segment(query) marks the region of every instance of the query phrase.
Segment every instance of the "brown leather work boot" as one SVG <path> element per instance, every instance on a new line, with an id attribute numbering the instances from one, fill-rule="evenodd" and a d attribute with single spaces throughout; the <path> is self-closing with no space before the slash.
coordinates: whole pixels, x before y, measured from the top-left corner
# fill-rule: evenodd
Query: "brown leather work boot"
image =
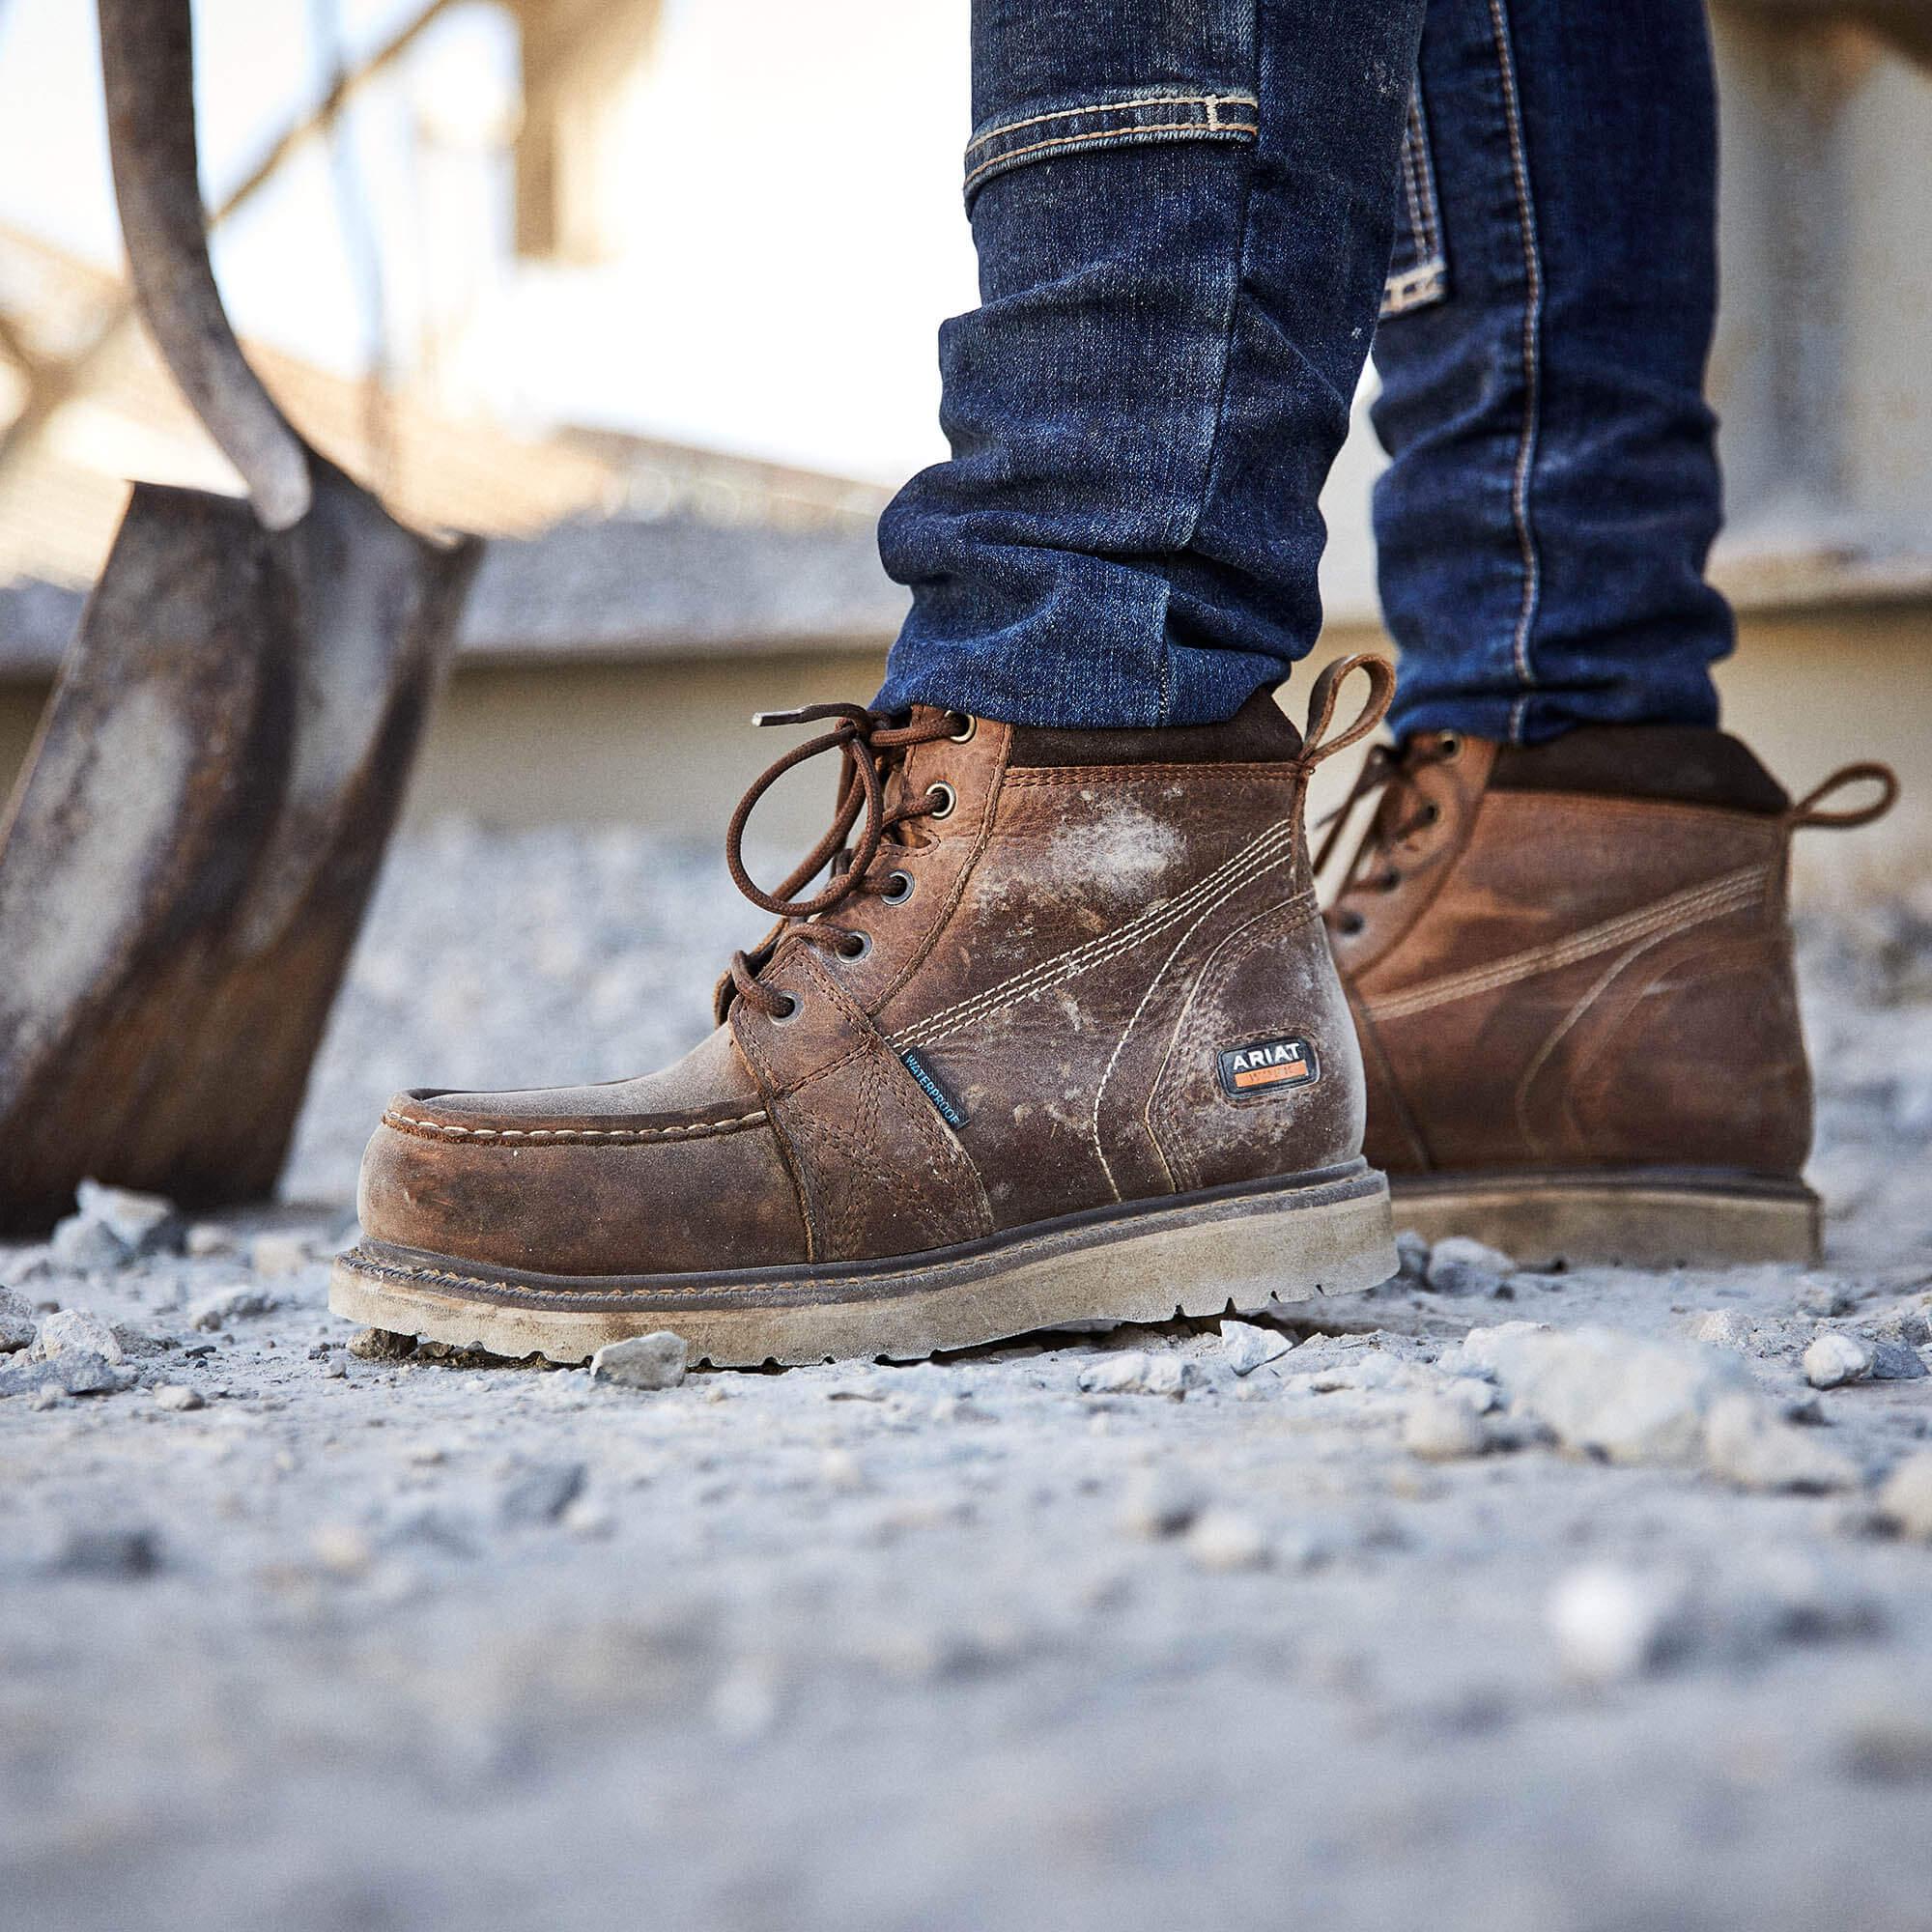
<path id="1" fill-rule="evenodd" d="M 1796 807 L 1744 744 L 1714 729 L 1591 726 L 1527 750 L 1451 734 L 1417 734 L 1396 752 L 1374 750 L 1353 796 L 1383 792 L 1327 920 L 1363 1044 L 1370 1098 L 1367 1154 L 1390 1172 L 1398 1223 L 1426 1235 L 1469 1234 L 1528 1264 L 1806 1261 L 1818 1253 L 1818 1200 L 1801 1179 L 1812 1133 L 1810 1078 L 1800 1025 L 1785 899 L 1789 838 L 1802 826 L 1864 824 L 1889 808 L 1897 783 L 1884 766 L 1849 766 Z M 1883 796 L 1867 810 L 1825 813 L 1823 799 L 1856 779 L 1879 783 Z"/>
<path id="2" fill-rule="evenodd" d="M 1142 731 L 1031 730 L 927 709 L 895 722 L 854 706 L 819 706 L 773 722 L 837 721 L 761 778 L 734 817 L 728 843 L 734 877 L 781 923 L 720 982 L 716 1032 L 665 1072 L 585 1088 L 496 1094 L 411 1091 L 392 1101 L 365 1157 L 359 1204 L 365 1239 L 337 1264 L 330 1306 L 367 1323 L 507 1354 L 579 1360 L 613 1339 L 668 1328 L 686 1339 L 690 1359 L 740 1365 L 866 1355 L 911 1357 L 1074 1321 L 1151 1321 L 1372 1286 L 1394 1271 L 1385 1181 L 1361 1159 L 1364 1103 L 1356 1041 L 1319 916 L 1302 829 L 1304 787 L 1316 762 L 1374 726 L 1391 689 L 1387 665 L 1368 660 L 1373 698 L 1351 730 L 1322 744 L 1344 666 L 1318 680 L 1307 745 L 1264 693 L 1226 725 Z M 751 885 L 737 849 L 749 810 L 779 773 L 822 751 L 844 761 L 835 824 L 817 848 L 775 894 Z M 791 897 L 830 862 L 831 882 L 811 896 Z"/>

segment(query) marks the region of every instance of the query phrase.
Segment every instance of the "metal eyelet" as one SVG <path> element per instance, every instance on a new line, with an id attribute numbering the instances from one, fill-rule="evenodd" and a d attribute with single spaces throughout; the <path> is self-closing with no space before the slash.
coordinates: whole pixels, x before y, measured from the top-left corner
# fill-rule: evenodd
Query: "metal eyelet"
<path id="1" fill-rule="evenodd" d="M 1337 927 L 1346 936 L 1355 936 L 1363 930 L 1366 924 L 1365 918 L 1358 912 L 1350 909 L 1343 912 L 1337 918 Z"/>
<path id="2" fill-rule="evenodd" d="M 866 958 L 872 949 L 871 936 L 864 931 L 856 930 L 849 934 L 846 940 L 838 950 L 840 957 L 849 961 L 856 961 Z"/>
<path id="3" fill-rule="evenodd" d="M 1439 734 L 1438 749 L 1441 756 L 1446 760 L 1453 760 L 1461 756 L 1463 747 L 1463 741 L 1460 733 L 1450 731 Z"/>
<path id="4" fill-rule="evenodd" d="M 889 875 L 885 888 L 879 893 L 882 902 L 891 905 L 902 904 L 911 897 L 915 882 L 909 874 L 902 870 L 895 870 Z"/>
<path id="5" fill-rule="evenodd" d="M 972 741 L 976 735 L 979 722 L 977 718 L 967 714 L 953 714 L 964 717 L 964 729 L 950 734 L 949 742 L 964 744 Z"/>
<path id="6" fill-rule="evenodd" d="M 1440 805 L 1432 801 L 1427 804 L 1424 810 L 1422 821 L 1425 825 L 1435 825 L 1440 821 L 1442 814 Z"/>
<path id="7" fill-rule="evenodd" d="M 934 781 L 928 788 L 928 797 L 935 798 L 941 801 L 930 808 L 924 815 L 936 820 L 944 819 L 952 815 L 957 805 L 957 794 L 953 787 L 945 781 Z"/>
<path id="8" fill-rule="evenodd" d="M 787 1004 L 782 1009 L 768 1016 L 773 1026 L 782 1026 L 790 1023 L 797 1018 L 802 1009 L 802 1002 L 798 996 L 793 994 L 783 994 Z"/>

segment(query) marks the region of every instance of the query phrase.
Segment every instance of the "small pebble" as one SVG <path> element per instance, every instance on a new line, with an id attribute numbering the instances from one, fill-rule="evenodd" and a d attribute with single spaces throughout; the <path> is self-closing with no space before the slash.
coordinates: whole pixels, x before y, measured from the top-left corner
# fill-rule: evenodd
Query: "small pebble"
<path id="1" fill-rule="evenodd" d="M 0 1353 L 15 1352 L 30 1346 L 37 1332 L 39 1321 L 33 1305 L 11 1289 L 0 1287 Z"/>
<path id="2" fill-rule="evenodd" d="M 308 1240 L 305 1236 L 284 1232 L 259 1234 L 249 1245 L 248 1257 L 251 1269 L 265 1278 L 273 1279 L 298 1274 L 311 1264 L 313 1258 Z"/>
<path id="3" fill-rule="evenodd" d="M 1426 1287 L 1431 1251 L 1430 1243 L 1416 1231 L 1406 1228 L 1396 1233 L 1394 1243 L 1398 1259 L 1397 1281 L 1406 1286 L 1418 1289 Z"/>
<path id="4" fill-rule="evenodd" d="M 1841 1386 L 1863 1378 L 1871 1373 L 1875 1362 L 1874 1350 L 1858 1338 L 1840 1331 L 1828 1330 L 1817 1335 L 1806 1349 L 1803 1358 L 1803 1368 L 1807 1382 L 1814 1388 L 1826 1389 Z"/>
<path id="5" fill-rule="evenodd" d="M 586 1465 L 581 1462 L 533 1462 L 509 1481 L 499 1501 L 499 1518 L 510 1526 L 535 1526 L 554 1521 L 582 1490 L 587 1476 Z"/>
<path id="6" fill-rule="evenodd" d="M 93 1179 L 82 1179 L 75 1192 L 78 1217 L 102 1228 L 115 1239 L 126 1259 L 179 1250 L 183 1229 L 174 1204 L 163 1197 L 104 1185 Z"/>
<path id="7" fill-rule="evenodd" d="M 144 1526 L 76 1528 L 69 1532 L 53 1567 L 62 1575 L 112 1580 L 136 1580 L 153 1575 L 161 1565 L 159 1543 L 154 1531 Z"/>
<path id="8" fill-rule="evenodd" d="M 1877 1338 L 1868 1343 L 1873 1357 L 1868 1378 L 1875 1380 L 1902 1380 L 1925 1378 L 1929 1370 L 1916 1349 L 1900 1341 Z"/>
<path id="9" fill-rule="evenodd" d="M 1858 1489 L 1862 1479 L 1858 1464 L 1829 1442 L 1818 1430 L 1793 1427 L 1753 1393 L 1740 1391 L 1719 1397 L 1712 1406 L 1704 1425 L 1706 1453 L 1712 1472 L 1745 1490 L 1822 1493 Z"/>
<path id="10" fill-rule="evenodd" d="M 204 1399 L 198 1390 L 187 1384 L 161 1384 L 154 1390 L 155 1405 L 161 1409 L 178 1412 L 198 1410 L 206 1406 Z"/>
<path id="11" fill-rule="evenodd" d="M 1186 1554 L 1201 1568 L 1214 1572 L 1234 1572 L 1264 1567 L 1269 1561 L 1269 1546 L 1260 1527 L 1246 1515 L 1219 1506 L 1207 1510 L 1195 1520 L 1185 1536 Z"/>
<path id="12" fill-rule="evenodd" d="M 1085 1393 L 1131 1393 L 1179 1397 L 1200 1383 L 1200 1368 L 1191 1359 L 1168 1351 L 1153 1356 L 1142 1350 L 1123 1350 L 1104 1355 L 1081 1371 L 1077 1385 Z"/>
<path id="13" fill-rule="evenodd" d="M 1514 1259 L 1468 1236 L 1451 1236 L 1435 1243 L 1430 1252 L 1425 1276 L 1426 1286 L 1435 1293 L 1455 1296 L 1493 1295 L 1516 1270 Z"/>
<path id="14" fill-rule="evenodd" d="M 279 1305 L 278 1297 L 269 1291 L 253 1283 L 244 1283 L 214 1291 L 192 1301 L 186 1309 L 186 1320 L 191 1328 L 207 1332 L 220 1331 L 233 1321 L 255 1317 L 270 1312 Z"/>
<path id="15" fill-rule="evenodd" d="M 1128 1535 L 1156 1541 L 1180 1534 L 1194 1523 L 1202 1511 L 1203 1499 L 1196 1486 L 1171 1471 L 1142 1473 L 1128 1488 L 1119 1519 L 1120 1527 Z"/>
<path id="16" fill-rule="evenodd" d="M 1890 1473 L 1878 1492 L 1877 1502 L 1880 1515 L 1903 1535 L 1932 1543 L 1932 1453 L 1921 1452 L 1906 1458 Z"/>
<path id="17" fill-rule="evenodd" d="M 647 1335 L 624 1339 L 598 1349 L 591 1360 L 591 1378 L 594 1382 L 641 1391 L 656 1391 L 678 1387 L 686 1378 L 689 1350 L 684 1338 L 668 1331 L 657 1331 Z"/>
<path id="18" fill-rule="evenodd" d="M 236 1250 L 235 1238 L 227 1228 L 218 1223 L 202 1222 L 189 1225 L 185 1237 L 184 1248 L 188 1258 L 209 1259 L 232 1255 Z"/>
<path id="19" fill-rule="evenodd" d="M 1431 1393 L 1412 1398 L 1405 1411 L 1402 1435 L 1403 1447 L 1424 1461 L 1444 1462 L 1482 1455 L 1490 1446 L 1490 1434 L 1480 1414 L 1459 1396 Z"/>
<path id="20" fill-rule="evenodd" d="M 1219 1325 L 1224 1358 L 1236 1377 L 1246 1377 L 1258 1369 L 1289 1353 L 1294 1345 L 1293 1339 L 1276 1329 L 1225 1318 Z"/>
<path id="21" fill-rule="evenodd" d="M 365 1532 L 355 1525 L 337 1522 L 321 1524 L 312 1534 L 310 1547 L 317 1563 L 331 1574 L 346 1579 L 355 1579 L 366 1574 L 374 1557 L 371 1543 Z"/>
<path id="22" fill-rule="evenodd" d="M 415 1353 L 417 1345 L 415 1336 L 372 1327 L 360 1330 L 347 1345 L 347 1352 L 358 1360 L 396 1361 L 407 1359 Z"/>
<path id="23" fill-rule="evenodd" d="M 1567 1673 L 1588 1684 L 1607 1685 L 1643 1675 L 1664 1662 L 1685 1634 L 1683 1602 L 1678 1592 L 1664 1582 L 1614 1565 L 1588 1565 L 1572 1570 L 1560 1579 L 1549 1597 L 1548 1615 Z"/>
<path id="24" fill-rule="evenodd" d="M 83 1309 L 64 1309 L 43 1318 L 27 1353 L 29 1361 L 44 1362 L 68 1351 L 92 1353 L 112 1364 L 124 1360 L 124 1350 L 106 1321 Z"/>

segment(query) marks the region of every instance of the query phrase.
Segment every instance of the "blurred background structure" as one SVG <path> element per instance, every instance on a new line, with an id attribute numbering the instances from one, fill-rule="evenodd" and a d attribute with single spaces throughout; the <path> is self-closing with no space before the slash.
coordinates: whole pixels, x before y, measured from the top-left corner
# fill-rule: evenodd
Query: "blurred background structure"
<path id="1" fill-rule="evenodd" d="M 453 686 L 417 779 L 417 808 L 508 824 L 625 818 L 710 838 L 768 750 L 743 724 L 751 708 L 869 692 L 903 601 L 877 567 L 871 526 L 891 486 L 937 454 L 935 326 L 973 301 L 973 259 L 957 182 L 968 119 L 965 0 L 205 0 L 197 7 L 206 187 L 228 304 L 297 424 L 415 518 L 495 534 Z M 1723 674 L 1731 721 L 1798 786 L 1849 756 L 1886 755 L 1908 777 L 1906 804 L 1862 847 L 1868 865 L 1932 848 L 1932 787 L 1915 783 L 1932 729 L 1932 6 L 1921 0 L 1724 0 L 1715 11 L 1724 99 L 1723 307 L 1714 376 L 1731 499 L 1718 575 L 1742 613 L 1741 651 Z M 101 122 L 92 8 L 65 0 L 7 0 L 0 30 L 0 783 L 10 781 L 119 511 L 126 478 L 233 483 L 128 316 Z M 1379 458 L 1362 420 L 1330 486 L 1329 650 L 1357 649 L 1378 632 L 1366 498 Z"/>

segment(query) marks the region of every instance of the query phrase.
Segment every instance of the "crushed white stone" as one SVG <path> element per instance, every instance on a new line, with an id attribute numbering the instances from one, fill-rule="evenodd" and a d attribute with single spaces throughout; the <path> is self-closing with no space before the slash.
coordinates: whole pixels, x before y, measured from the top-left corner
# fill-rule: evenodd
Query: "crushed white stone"
<path id="1" fill-rule="evenodd" d="M 1289 1353 L 1294 1346 L 1293 1339 L 1277 1329 L 1225 1318 L 1219 1325 L 1224 1359 L 1236 1377 L 1244 1377 Z"/>
<path id="2" fill-rule="evenodd" d="M 685 1339 L 669 1331 L 657 1331 L 647 1335 L 624 1339 L 599 1349 L 591 1359 L 591 1376 L 594 1382 L 642 1391 L 657 1391 L 676 1387 L 686 1379 L 689 1349 Z"/>
<path id="3" fill-rule="evenodd" d="M 1617 1463 L 1692 1464 L 1704 1460 L 1704 1419 L 1719 1396 L 1749 1382 L 1747 1367 L 1735 1354 L 1687 1343 L 1647 1339 L 1595 1325 L 1561 1331 L 1526 1321 L 1472 1330 L 1443 1366 L 1492 1376 L 1508 1396 L 1514 1413 L 1541 1423 L 1569 1450 Z"/>
<path id="4" fill-rule="evenodd" d="M 1687 1635 L 1687 1605 L 1681 1588 L 1671 1580 L 1612 1564 L 1577 1566 L 1560 1578 L 1549 1598 L 1547 1614 L 1566 1673 L 1587 1684 L 1605 1686 L 1640 1676 L 1662 1665 Z"/>
<path id="5" fill-rule="evenodd" d="M 1170 1352 L 1152 1354 L 1139 1350 L 1124 1350 L 1106 1354 L 1081 1372 L 1077 1384 L 1084 1393 L 1128 1393 L 1178 1397 L 1200 1384 L 1202 1378 L 1198 1365 L 1190 1358 Z"/>
<path id="6" fill-rule="evenodd" d="M 1764 1400 L 1743 1390 L 1720 1396 L 1712 1406 L 1705 1424 L 1706 1451 L 1712 1472 L 1745 1490 L 1824 1493 L 1860 1488 L 1863 1475 L 1858 1464 L 1813 1429 L 1797 1427 L 1779 1418 Z"/>
<path id="7" fill-rule="evenodd" d="M 43 1317 L 27 1352 L 29 1361 L 45 1362 L 65 1352 L 93 1353 L 111 1365 L 124 1360 L 124 1350 L 108 1322 L 90 1311 L 76 1308 L 60 1310 Z"/>
<path id="8" fill-rule="evenodd" d="M 1818 1334 L 1804 1350 L 1803 1368 L 1807 1382 L 1814 1388 L 1829 1389 L 1865 1378 L 1871 1374 L 1875 1361 L 1874 1350 L 1858 1337 L 1840 1331 L 1829 1330 Z"/>
<path id="9" fill-rule="evenodd" d="M 1489 1431 L 1479 1411 L 1466 1400 L 1456 1394 L 1427 1393 L 1411 1398 L 1403 1415 L 1402 1445 L 1411 1454 L 1425 1461 L 1445 1462 L 1479 1456 L 1490 1447 Z"/>
<path id="10" fill-rule="evenodd" d="M 1215 1506 L 1199 1515 L 1185 1534 L 1185 1548 L 1188 1555 L 1197 1566 L 1212 1572 L 1233 1572 L 1265 1567 L 1270 1557 L 1269 1542 L 1258 1524 L 1245 1514 L 1224 1506 Z"/>
<path id="11" fill-rule="evenodd" d="M 1889 1474 L 1876 1498 L 1881 1516 L 1906 1536 L 1932 1542 L 1932 1452 L 1918 1452 L 1905 1459 Z"/>

